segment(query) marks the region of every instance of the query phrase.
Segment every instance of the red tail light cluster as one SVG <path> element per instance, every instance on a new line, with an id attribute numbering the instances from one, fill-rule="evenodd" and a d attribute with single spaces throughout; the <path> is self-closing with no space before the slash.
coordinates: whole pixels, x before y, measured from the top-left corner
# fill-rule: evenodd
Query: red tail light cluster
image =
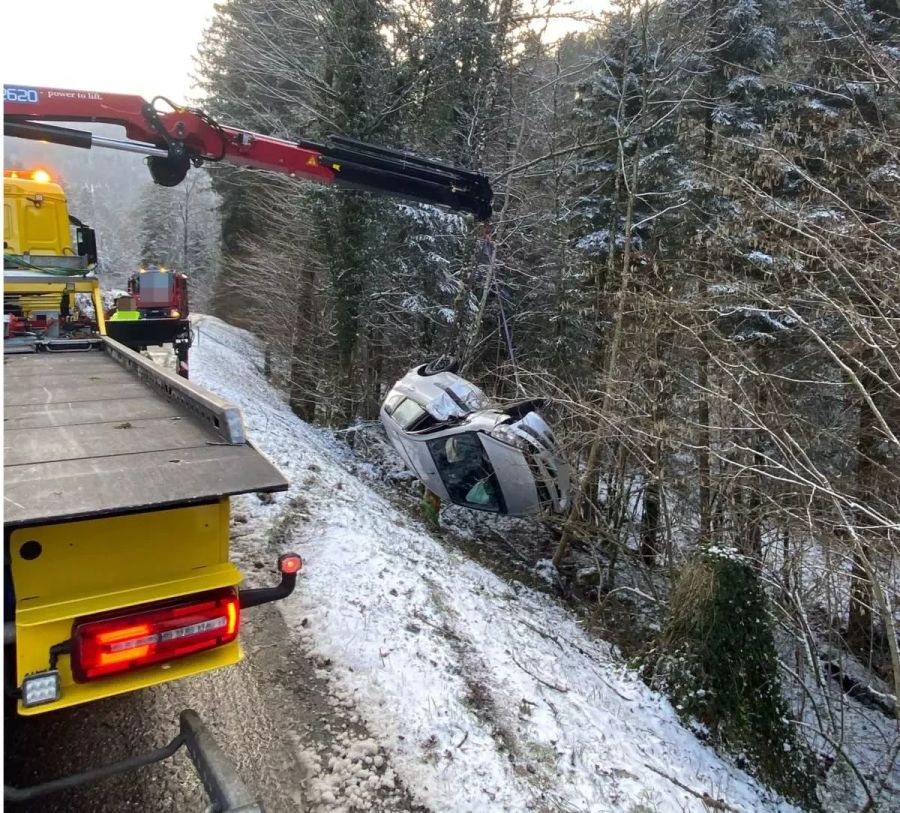
<path id="1" fill-rule="evenodd" d="M 125 614 L 113 617 L 80 620 L 74 625 L 72 641 L 72 669 L 75 680 L 81 682 L 173 659 L 229 643 L 237 637 L 240 620 L 240 603 L 235 591 L 230 589 L 196 596 L 189 602 L 148 605 L 131 609 Z"/>

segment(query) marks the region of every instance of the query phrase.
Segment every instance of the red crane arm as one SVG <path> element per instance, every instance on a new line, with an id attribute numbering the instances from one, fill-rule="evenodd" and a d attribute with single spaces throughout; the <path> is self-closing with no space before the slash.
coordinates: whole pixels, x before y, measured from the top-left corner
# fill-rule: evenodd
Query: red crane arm
<path id="1" fill-rule="evenodd" d="M 173 106 L 164 112 L 140 96 L 4 85 L 4 134 L 86 148 L 95 146 L 145 153 L 155 182 L 169 187 L 181 183 L 191 165 L 219 161 L 274 171 L 327 184 L 388 194 L 470 213 L 481 221 L 490 218 L 492 193 L 488 179 L 482 174 L 333 135 L 324 144 L 288 141 L 218 124 L 199 109 Z M 99 122 L 124 126 L 128 142 L 104 138 L 88 132 L 45 123 L 54 122 Z"/>

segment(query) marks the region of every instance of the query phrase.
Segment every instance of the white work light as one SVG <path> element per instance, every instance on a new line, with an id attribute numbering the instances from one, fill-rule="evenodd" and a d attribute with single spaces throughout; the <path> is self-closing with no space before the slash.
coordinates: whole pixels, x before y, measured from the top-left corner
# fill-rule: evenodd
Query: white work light
<path id="1" fill-rule="evenodd" d="M 34 673 L 25 677 L 22 686 L 22 695 L 23 705 L 28 708 L 56 701 L 61 697 L 59 672 L 55 670 L 49 670 L 44 672 Z"/>

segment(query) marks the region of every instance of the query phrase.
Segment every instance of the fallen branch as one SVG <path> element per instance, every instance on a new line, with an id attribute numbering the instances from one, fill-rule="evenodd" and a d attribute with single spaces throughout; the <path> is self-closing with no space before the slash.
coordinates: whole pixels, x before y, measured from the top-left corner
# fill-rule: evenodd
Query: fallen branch
<path id="1" fill-rule="evenodd" d="M 565 648 L 558 637 L 546 632 L 524 620 L 519 619 L 517 622 L 526 627 L 557 646 L 564 652 Z M 613 685 L 595 668 L 594 673 L 603 684 L 621 699 L 630 702 L 634 701 L 635 697 L 630 697 L 622 693 Z M 601 664 L 596 656 L 566 638 L 561 638 L 564 643 L 588 659 L 594 664 Z"/>
<path id="2" fill-rule="evenodd" d="M 800 720 L 791 720 L 792 724 L 802 727 L 813 732 L 822 738 L 832 746 L 837 754 L 841 756 L 846 764 L 852 771 L 867 797 L 867 801 L 863 809 L 865 811 L 873 809 L 876 805 L 876 801 L 869 787 L 867 782 L 860 769 L 853 761 L 840 743 L 823 730 L 819 729 Z"/>
<path id="3" fill-rule="evenodd" d="M 645 767 L 662 777 L 666 779 L 684 791 L 699 799 L 711 809 L 721 811 L 728 811 L 731 813 L 741 813 L 741 811 L 720 799 L 716 799 L 706 792 L 699 792 L 693 789 L 671 776 L 647 763 L 644 763 Z"/>
<path id="4" fill-rule="evenodd" d="M 619 592 L 631 592 L 648 601 L 658 605 L 662 602 L 657 598 L 641 591 L 639 589 L 628 586 L 621 586 L 609 591 L 604 595 L 607 597 L 611 596 Z"/>
<path id="5" fill-rule="evenodd" d="M 518 661 L 514 655 L 510 652 L 510 656 L 514 663 L 527 674 L 540 683 L 545 686 L 561 693 L 568 693 L 569 689 L 568 688 L 559 686 L 540 677 L 528 669 Z"/>
<path id="6" fill-rule="evenodd" d="M 492 534 L 501 541 L 520 562 L 527 563 L 529 560 L 524 556 L 501 534 L 495 530 L 491 529 Z"/>
<path id="7" fill-rule="evenodd" d="M 417 609 L 411 613 L 412 617 L 435 630 L 446 638 L 458 642 L 462 642 L 462 638 L 445 624 L 432 621 Z"/>
<path id="8" fill-rule="evenodd" d="M 833 680 L 839 684 L 846 695 L 856 700 L 865 706 L 879 711 L 886 716 L 892 719 L 896 718 L 896 699 L 891 695 L 877 691 L 850 676 L 838 665 L 830 661 L 823 660 L 825 670 Z"/>

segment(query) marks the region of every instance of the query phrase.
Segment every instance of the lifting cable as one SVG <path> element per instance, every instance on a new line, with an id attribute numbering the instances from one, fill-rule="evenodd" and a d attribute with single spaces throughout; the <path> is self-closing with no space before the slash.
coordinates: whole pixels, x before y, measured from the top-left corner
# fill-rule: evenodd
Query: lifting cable
<path id="1" fill-rule="evenodd" d="M 496 296 L 499 310 L 501 328 L 504 341 L 506 345 L 513 373 L 517 394 L 521 394 L 523 390 L 520 379 L 517 361 L 509 323 L 503 303 L 503 296 L 494 269 L 496 258 L 496 246 L 492 240 L 489 226 L 484 222 L 482 238 L 479 244 L 476 265 L 483 265 L 487 267 L 487 284 Z"/>

